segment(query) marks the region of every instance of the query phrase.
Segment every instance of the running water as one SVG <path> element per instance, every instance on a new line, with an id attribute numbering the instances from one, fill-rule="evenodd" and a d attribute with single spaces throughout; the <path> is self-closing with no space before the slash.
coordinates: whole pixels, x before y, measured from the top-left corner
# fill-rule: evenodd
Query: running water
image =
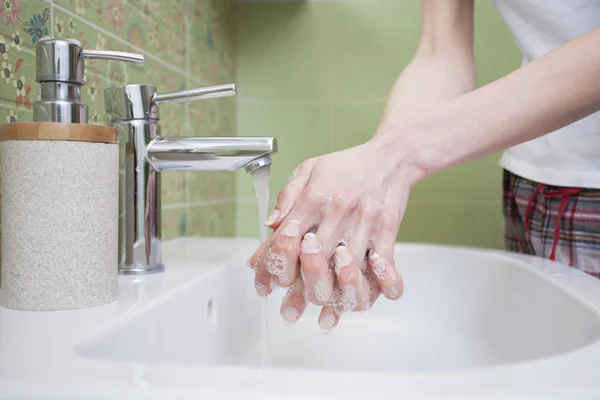
<path id="1" fill-rule="evenodd" d="M 269 203 L 269 186 L 270 166 L 267 165 L 252 172 L 257 200 L 258 206 L 258 215 L 259 225 L 260 243 L 261 245 L 267 240 L 268 229 L 264 224 L 267 218 Z M 261 363 L 264 368 L 270 366 L 270 359 L 267 344 L 268 343 L 267 336 L 267 296 L 262 301 L 261 323 L 262 327 L 261 342 Z"/>

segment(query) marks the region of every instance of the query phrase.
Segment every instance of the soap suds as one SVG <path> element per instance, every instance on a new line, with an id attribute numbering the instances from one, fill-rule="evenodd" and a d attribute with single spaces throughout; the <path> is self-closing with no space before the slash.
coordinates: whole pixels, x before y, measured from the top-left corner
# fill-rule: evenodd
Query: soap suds
<path id="1" fill-rule="evenodd" d="M 292 172 L 291 176 L 288 179 L 288 181 L 291 181 L 297 174 L 297 168 L 295 168 Z"/>
<path id="2" fill-rule="evenodd" d="M 372 268 L 374 273 L 379 280 L 383 280 L 388 278 L 389 274 L 387 265 L 386 261 L 382 258 L 376 253 L 371 256 Z"/>
<path id="3" fill-rule="evenodd" d="M 347 230 L 349 231 L 344 232 L 339 241 L 338 246 L 342 246 L 347 247 L 349 239 L 352 237 L 352 232 L 351 230 Z"/>
<path id="4" fill-rule="evenodd" d="M 335 252 L 335 270 L 336 274 L 340 273 L 342 269 L 351 265 L 352 259 L 351 255 L 348 249 L 344 246 L 342 247 L 338 247 Z"/>
<path id="5" fill-rule="evenodd" d="M 314 293 L 315 297 L 318 301 L 322 302 L 326 300 L 325 286 L 324 286 L 323 282 L 319 281 L 317 281 L 314 285 Z"/>
<path id="6" fill-rule="evenodd" d="M 282 235 L 289 237 L 296 237 L 299 235 L 300 231 L 299 221 L 293 219 L 286 223 L 281 232 Z"/>
<path id="7" fill-rule="evenodd" d="M 271 275 L 276 276 L 279 280 L 281 282 L 287 281 L 288 275 L 288 264 L 286 255 L 282 252 L 272 252 L 270 248 L 265 261 L 267 270 Z"/>

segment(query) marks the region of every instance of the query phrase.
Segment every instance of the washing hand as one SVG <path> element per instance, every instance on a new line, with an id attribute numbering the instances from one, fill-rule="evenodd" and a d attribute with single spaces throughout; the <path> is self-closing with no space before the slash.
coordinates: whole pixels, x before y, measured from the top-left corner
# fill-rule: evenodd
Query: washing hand
<path id="1" fill-rule="evenodd" d="M 266 224 L 275 231 L 248 261 L 255 271 L 255 287 L 260 296 L 270 295 L 273 285 L 290 288 L 281 308 L 282 318 L 292 323 L 298 320 L 304 311 L 307 301 L 323 307 L 318 322 L 325 333 L 334 328 L 344 312 L 368 310 L 382 292 L 387 299 L 396 300 L 403 294 L 403 281 L 394 265 L 393 250 L 400 222 L 405 209 L 412 180 L 410 168 L 400 168 L 396 161 L 386 160 L 387 150 L 376 139 L 359 146 L 305 161 L 298 167 L 297 172 L 279 195 L 275 209 Z"/>

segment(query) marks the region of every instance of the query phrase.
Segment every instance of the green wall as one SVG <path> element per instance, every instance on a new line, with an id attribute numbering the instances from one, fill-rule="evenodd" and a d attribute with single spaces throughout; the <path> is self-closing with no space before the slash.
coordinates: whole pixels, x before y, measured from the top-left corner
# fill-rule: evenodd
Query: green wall
<path id="1" fill-rule="evenodd" d="M 139 68 L 115 62 L 91 60 L 85 64 L 89 83 L 83 89 L 82 99 L 90 108 L 90 123 L 105 124 L 103 90 L 109 86 L 127 83 L 154 84 L 160 92 L 235 82 L 236 38 L 236 0 L 5 0 L 0 7 L 0 49 L 7 49 L 0 57 L 1 70 L 8 69 L 8 74 L 0 80 L 0 123 L 32 121 L 31 104 L 37 100 L 40 86 L 35 82 L 35 43 L 40 35 L 77 39 L 87 48 L 140 52 L 146 55 L 146 66 Z M 235 235 L 235 175 L 229 174 L 167 172 L 162 175 L 163 207 L 163 233 L 166 238 L 183 235 L 229 236 Z M 235 136 L 236 99 L 228 98 L 185 104 L 161 105 L 161 123 L 164 135 L 172 136 Z M 14 43 L 13 34 L 22 41 L 19 47 Z"/>
<path id="2" fill-rule="evenodd" d="M 271 135 L 278 137 L 281 152 L 274 157 L 271 180 L 271 203 L 297 164 L 306 158 L 346 148 L 368 140 L 378 123 L 389 89 L 402 68 L 410 61 L 419 39 L 420 23 L 420 0 L 371 0 L 367 1 L 305 2 L 242 2 L 238 6 L 238 135 L 242 136 Z M 400 231 L 399 240 L 466 245 L 498 248 L 502 246 L 501 171 L 497 164 L 498 154 L 438 173 L 414 187 Z M 476 0 L 476 58 L 479 85 L 498 79 L 520 65 L 520 55 L 507 28 L 491 2 L 484 0 Z M 257 214 L 251 178 L 239 172 L 237 182 L 237 233 L 241 236 L 257 236 Z"/>

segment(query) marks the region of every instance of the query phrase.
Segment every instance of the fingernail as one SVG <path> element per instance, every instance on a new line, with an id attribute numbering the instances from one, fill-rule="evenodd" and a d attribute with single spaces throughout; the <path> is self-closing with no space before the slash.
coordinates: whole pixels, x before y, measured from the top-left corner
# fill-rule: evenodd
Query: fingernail
<path id="1" fill-rule="evenodd" d="M 275 208 L 273 212 L 270 215 L 265 223 L 266 226 L 272 225 L 280 215 L 280 210 L 276 208 Z"/>
<path id="2" fill-rule="evenodd" d="M 319 323 L 319 325 L 322 331 L 326 336 L 328 334 L 335 328 L 336 324 L 336 319 L 335 315 L 331 314 L 328 314 L 323 317 Z"/>
<path id="3" fill-rule="evenodd" d="M 314 290 L 314 295 L 317 300 L 317 301 L 322 302 L 326 301 L 327 299 L 325 288 L 325 286 L 322 281 L 318 281 L 316 282 L 315 282 L 313 290 Z"/>
<path id="4" fill-rule="evenodd" d="M 399 298 L 399 293 L 398 289 L 394 286 L 393 286 L 389 288 L 387 292 L 387 297 L 391 299 L 395 300 Z"/>
<path id="5" fill-rule="evenodd" d="M 254 267 L 251 263 L 249 259 L 246 263 L 247 267 L 253 270 L 254 270 Z"/>
<path id="6" fill-rule="evenodd" d="M 308 254 L 314 254 L 321 253 L 322 249 L 316 235 L 310 232 L 306 233 L 302 242 L 302 252 Z"/>
<path id="7" fill-rule="evenodd" d="M 259 296 L 266 297 L 269 293 L 269 289 L 263 284 L 259 282 L 255 282 L 255 288 Z"/>
<path id="8" fill-rule="evenodd" d="M 300 313 L 295 308 L 291 307 L 287 307 L 283 312 L 282 315 L 283 319 L 287 322 L 291 324 L 293 324 L 297 322 L 300 317 Z"/>
<path id="9" fill-rule="evenodd" d="M 372 264 L 372 268 L 374 273 L 379 280 L 387 279 L 388 275 L 387 264 L 385 259 L 381 258 L 379 254 L 373 253 L 370 257 Z"/>
<path id="10" fill-rule="evenodd" d="M 345 246 L 341 246 L 336 248 L 335 253 L 335 262 L 336 272 L 338 272 L 343 268 L 348 266 L 351 264 L 352 260 L 350 253 L 346 247 Z"/>
<path id="11" fill-rule="evenodd" d="M 287 222 L 283 229 L 282 228 L 281 234 L 288 237 L 295 237 L 299 235 L 300 231 L 299 221 L 295 220 L 289 220 L 291 221 Z"/>

